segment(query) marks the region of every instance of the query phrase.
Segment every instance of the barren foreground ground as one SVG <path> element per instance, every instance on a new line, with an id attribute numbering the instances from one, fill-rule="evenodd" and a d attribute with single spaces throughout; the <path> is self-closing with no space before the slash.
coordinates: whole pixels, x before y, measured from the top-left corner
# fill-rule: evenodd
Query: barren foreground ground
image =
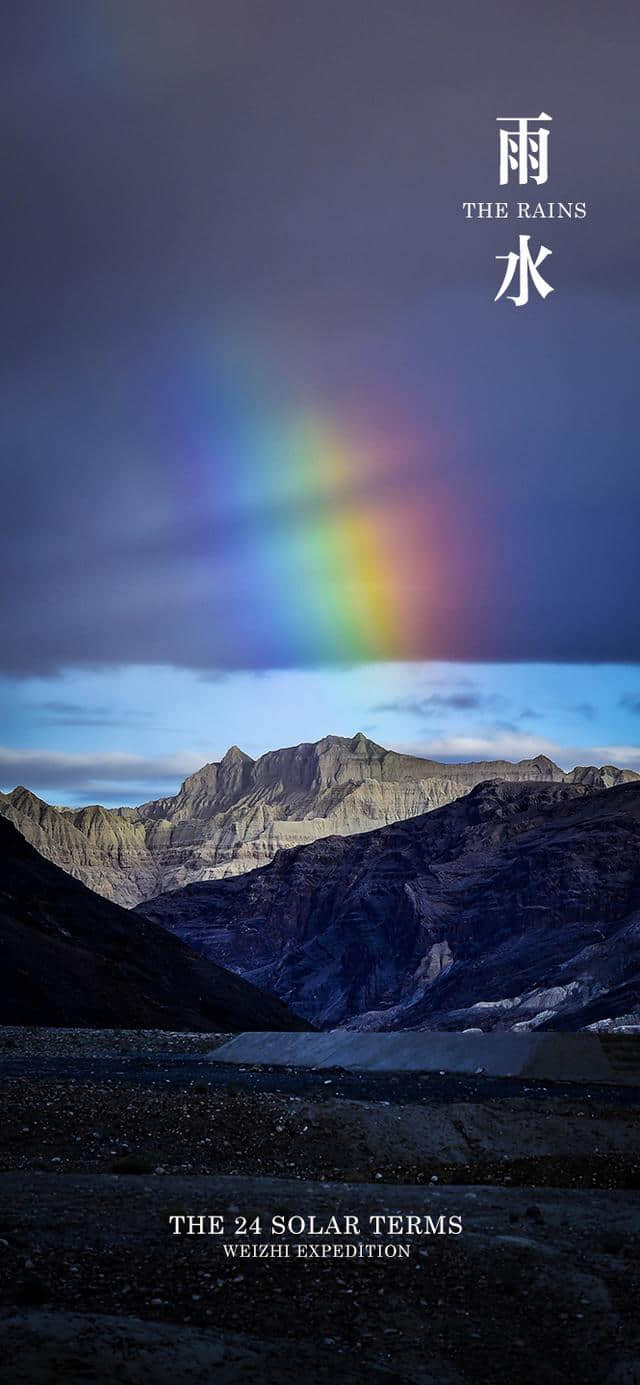
<path id="1" fill-rule="evenodd" d="M 628 1088 L 566 1088 L 492 1080 L 253 1069 L 231 1071 L 205 1063 L 212 1037 L 0 1031 L 0 1321 L 3 1343 L 1 1384 L 143 1385 L 211 1382 L 368 1381 L 483 1385 L 489 1382 L 639 1385 L 640 1353 L 637 1331 L 639 1216 L 638 1092 Z M 289 1245 L 291 1257 L 226 1258 L 222 1246 L 234 1237 L 172 1235 L 170 1215 L 222 1214 L 232 1229 L 238 1216 L 261 1217 L 261 1233 L 245 1238 L 247 1245 Z M 269 1235 L 272 1216 L 312 1215 L 323 1225 L 331 1214 L 358 1216 L 365 1233 L 354 1236 Z M 369 1235 L 369 1217 L 380 1213 L 429 1214 L 435 1227 L 461 1216 L 463 1234 Z M 409 1258 L 297 1258 L 297 1243 L 409 1245 Z"/>

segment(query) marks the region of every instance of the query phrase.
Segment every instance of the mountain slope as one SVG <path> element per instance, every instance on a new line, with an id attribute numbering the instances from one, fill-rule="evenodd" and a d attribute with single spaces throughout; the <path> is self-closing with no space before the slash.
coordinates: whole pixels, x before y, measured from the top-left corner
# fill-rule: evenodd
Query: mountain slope
<path id="1" fill-rule="evenodd" d="M 0 1023 L 148 1027 L 201 1030 L 305 1028 L 278 1000 L 206 960 L 153 923 L 99 897 L 40 856 L 9 822 L 0 819 Z"/>
<path id="2" fill-rule="evenodd" d="M 318 742 L 270 752 L 254 760 L 233 746 L 219 763 L 208 764 L 187 779 L 176 796 L 130 808 L 108 810 L 97 805 L 75 810 L 53 808 L 22 787 L 0 797 L 0 813 L 8 817 L 40 853 L 102 895 L 130 907 L 147 898 L 191 882 L 238 874 L 267 863 L 280 850 L 336 834 L 345 836 L 413 817 L 455 800 L 485 780 L 581 782 L 593 790 L 640 777 L 614 767 L 576 769 L 567 775 L 543 755 L 514 765 L 506 761 L 451 765 L 390 752 L 359 734 L 350 739 L 331 735 Z"/>
<path id="3" fill-rule="evenodd" d="M 509 784 L 493 780 L 454 803 L 423 816 L 352 838 L 336 837 L 277 855 L 271 865 L 238 878 L 192 885 L 142 905 L 146 913 L 227 966 L 273 990 L 316 1023 L 357 1022 L 358 1027 L 513 1027 L 516 1023 L 574 1027 L 631 1011 L 640 1004 L 640 784 L 629 784 L 594 793 L 581 784 Z"/>

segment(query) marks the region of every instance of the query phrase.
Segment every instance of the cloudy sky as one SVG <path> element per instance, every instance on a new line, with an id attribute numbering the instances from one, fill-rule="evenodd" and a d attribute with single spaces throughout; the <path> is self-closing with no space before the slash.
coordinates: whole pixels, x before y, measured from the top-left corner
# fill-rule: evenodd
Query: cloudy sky
<path id="1" fill-rule="evenodd" d="M 561 763 L 611 760 L 640 767 L 640 562 L 636 428 L 639 181 L 637 90 L 640 20 L 636 3 L 575 0 L 514 7 L 502 1 L 354 0 L 53 0 L 48 7 L 25 0 L 3 16 L 1 102 L 6 154 L 0 239 L 4 272 L 0 439 L 3 589 L 0 652 L 0 788 L 24 781 L 51 801 L 133 802 L 174 788 L 183 776 L 236 741 L 254 755 L 276 745 L 361 729 L 382 742 L 452 759 L 549 754 Z M 497 199 L 496 115 L 552 114 L 551 173 L 543 199 L 588 202 L 586 221 L 538 222 L 524 229 L 553 250 L 543 269 L 555 292 L 520 309 L 494 298 L 518 222 L 465 222 L 461 201 Z"/>

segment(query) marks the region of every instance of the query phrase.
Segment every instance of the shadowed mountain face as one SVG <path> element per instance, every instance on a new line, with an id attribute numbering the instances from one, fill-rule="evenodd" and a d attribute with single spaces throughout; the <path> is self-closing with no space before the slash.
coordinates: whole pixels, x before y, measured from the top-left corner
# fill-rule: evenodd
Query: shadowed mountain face
<path id="1" fill-rule="evenodd" d="M 595 792 L 581 784 L 509 784 L 493 780 L 440 810 L 356 837 L 329 839 L 279 854 L 269 866 L 238 878 L 192 885 L 139 907 L 208 955 L 273 991 L 314 1022 L 329 1025 L 351 1023 L 360 1028 L 503 1028 L 524 1027 L 573 1028 L 635 1013 L 640 1005 L 640 783 Z"/>
<path id="2" fill-rule="evenodd" d="M 410 818 L 456 800 L 485 780 L 579 782 L 594 790 L 640 778 L 637 774 L 612 767 L 575 769 L 567 775 L 543 755 L 515 765 L 505 761 L 452 765 L 391 753 L 359 734 L 350 739 L 330 736 L 318 742 L 270 752 L 255 761 L 233 746 L 220 763 L 208 764 L 185 781 L 177 795 L 137 807 L 108 810 L 98 805 L 76 810 L 53 808 L 22 787 L 0 797 L 0 810 L 39 852 L 97 892 L 128 907 L 167 890 L 175 890 L 193 881 L 216 879 L 245 872 L 270 862 L 277 851 L 336 834 L 346 836 Z"/>
<path id="3" fill-rule="evenodd" d="M 200 1030 L 306 1028 L 281 1002 L 208 961 L 153 923 L 99 897 L 37 854 L 10 823 L 0 819 L 0 1023 L 66 1026 L 116 1026 Z"/>

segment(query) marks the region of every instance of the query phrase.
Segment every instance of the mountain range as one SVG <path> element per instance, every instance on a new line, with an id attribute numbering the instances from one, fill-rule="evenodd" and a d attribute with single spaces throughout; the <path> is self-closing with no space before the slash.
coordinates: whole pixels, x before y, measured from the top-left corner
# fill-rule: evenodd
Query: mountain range
<path id="1" fill-rule="evenodd" d="M 172 1030 L 286 1029 L 307 1028 L 278 1000 L 204 958 L 161 927 L 102 898 L 46 860 L 8 822 L 0 819 L 0 1024 L 153 1028 Z"/>
<path id="2" fill-rule="evenodd" d="M 413 1028 L 460 1029 L 581 1028 L 607 1020 L 638 1024 L 640 1017 L 640 782 L 623 783 L 604 790 L 562 775 L 559 782 L 486 782 L 444 807 L 361 835 L 330 837 L 277 854 L 268 866 L 233 878 L 196 882 L 138 907 L 210 957 L 258 985 L 267 987 L 315 1024 L 375 1029 Z"/>
<path id="3" fill-rule="evenodd" d="M 483 781 L 577 783 L 594 790 L 640 779 L 634 772 L 613 767 L 580 767 L 566 773 L 544 755 L 515 764 L 505 761 L 447 764 L 388 751 L 359 733 L 352 738 L 328 736 L 318 742 L 272 751 L 255 760 L 233 745 L 219 763 L 208 764 L 185 780 L 177 795 L 131 807 L 109 809 L 97 804 L 77 809 L 49 805 L 22 786 L 0 796 L 0 811 L 43 856 L 106 898 L 130 908 L 160 893 L 179 889 L 192 882 L 221 879 L 266 865 L 280 851 L 334 835 L 347 836 L 406 820 L 455 801 Z"/>

